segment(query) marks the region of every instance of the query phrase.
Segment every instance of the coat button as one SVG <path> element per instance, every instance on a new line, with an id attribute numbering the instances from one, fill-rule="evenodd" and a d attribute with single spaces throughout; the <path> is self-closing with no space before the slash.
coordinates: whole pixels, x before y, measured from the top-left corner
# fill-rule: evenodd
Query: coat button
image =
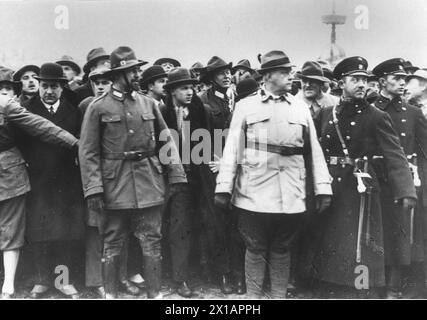
<path id="1" fill-rule="evenodd" d="M 359 114 L 363 112 L 360 110 L 358 110 L 357 113 L 359 113 Z"/>
<path id="2" fill-rule="evenodd" d="M 328 149 L 324 150 L 328 153 L 330 152 L 330 149 Z"/>
<path id="3" fill-rule="evenodd" d="M 135 133 L 134 132 L 134 130 L 130 129 L 129 132 L 131 134 Z"/>
<path id="4" fill-rule="evenodd" d="M 402 110 L 406 111 L 406 107 L 402 107 Z"/>
<path id="5" fill-rule="evenodd" d="M 132 115 L 129 111 L 127 114 L 128 116 L 132 116 Z"/>
<path id="6" fill-rule="evenodd" d="M 329 121 L 329 124 L 333 124 L 333 121 Z"/>
<path id="7" fill-rule="evenodd" d="M 405 137 L 406 135 L 406 133 L 401 133 L 401 136 Z"/>
<path id="8" fill-rule="evenodd" d="M 405 123 L 407 120 L 405 119 L 401 119 L 401 122 Z"/>
<path id="9" fill-rule="evenodd" d="M 338 182 L 341 182 L 342 180 L 341 176 L 340 178 L 339 176 L 337 179 Z"/>
<path id="10" fill-rule="evenodd" d="M 356 123 L 354 122 L 349 123 L 352 125 L 350 126 L 354 126 Z"/>
<path id="11" fill-rule="evenodd" d="M 401 104 L 401 101 L 398 101 L 399 104 Z"/>
<path id="12" fill-rule="evenodd" d="M 326 139 L 327 137 L 329 140 L 330 136 L 331 135 L 326 135 Z"/>
<path id="13" fill-rule="evenodd" d="M 346 140 L 350 140 L 352 138 L 350 136 L 346 136 Z"/>

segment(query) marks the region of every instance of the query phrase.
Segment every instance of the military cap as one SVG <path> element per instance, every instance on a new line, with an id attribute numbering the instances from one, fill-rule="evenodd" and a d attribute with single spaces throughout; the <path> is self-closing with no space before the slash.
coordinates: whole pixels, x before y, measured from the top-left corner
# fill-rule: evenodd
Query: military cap
<path id="1" fill-rule="evenodd" d="M 147 62 L 142 60 L 137 59 L 134 51 L 129 47 L 125 46 L 121 46 L 114 50 L 110 55 L 111 73 L 113 73 L 129 69 L 133 67 L 140 66 L 147 64 Z"/>
<path id="2" fill-rule="evenodd" d="M 338 80 L 348 75 L 352 75 L 356 76 L 357 75 L 368 76 L 367 69 L 368 64 L 367 60 L 362 57 L 358 56 L 355 56 L 344 59 L 336 65 L 333 71 L 334 78 Z"/>
<path id="3" fill-rule="evenodd" d="M 376 66 L 372 71 L 373 74 L 378 77 L 382 77 L 388 75 L 401 75 L 406 76 L 407 74 L 404 68 L 404 60 L 400 58 L 395 58 L 384 61 Z"/>

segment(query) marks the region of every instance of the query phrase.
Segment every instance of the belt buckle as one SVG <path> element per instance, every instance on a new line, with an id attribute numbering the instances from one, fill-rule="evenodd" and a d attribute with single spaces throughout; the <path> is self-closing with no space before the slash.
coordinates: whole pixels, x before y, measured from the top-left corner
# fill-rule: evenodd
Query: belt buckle
<path id="1" fill-rule="evenodd" d="M 333 156 L 331 157 L 330 158 L 330 165 L 337 165 L 338 163 L 338 158 Z"/>

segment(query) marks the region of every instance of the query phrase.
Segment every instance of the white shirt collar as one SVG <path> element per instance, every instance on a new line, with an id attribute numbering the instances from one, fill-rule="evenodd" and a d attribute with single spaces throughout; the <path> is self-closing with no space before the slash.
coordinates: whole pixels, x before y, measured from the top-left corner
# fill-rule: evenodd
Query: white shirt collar
<path id="1" fill-rule="evenodd" d="M 49 113 L 50 111 L 50 107 L 52 106 L 54 111 L 54 113 L 56 113 L 59 107 L 60 103 L 60 99 L 59 99 L 52 105 L 45 103 L 42 99 L 43 106 L 44 105 L 48 111 Z"/>

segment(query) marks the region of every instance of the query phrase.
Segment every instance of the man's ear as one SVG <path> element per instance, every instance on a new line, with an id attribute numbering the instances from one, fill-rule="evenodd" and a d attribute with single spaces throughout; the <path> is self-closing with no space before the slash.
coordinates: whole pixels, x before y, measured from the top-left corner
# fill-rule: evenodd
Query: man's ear
<path id="1" fill-rule="evenodd" d="M 345 77 L 343 78 L 339 80 L 338 79 L 338 84 L 337 84 L 340 89 L 343 89 L 345 84 Z"/>
<path id="2" fill-rule="evenodd" d="M 381 88 L 383 88 L 385 86 L 387 79 L 385 75 L 384 77 L 380 77 L 378 80 L 379 83 Z"/>

